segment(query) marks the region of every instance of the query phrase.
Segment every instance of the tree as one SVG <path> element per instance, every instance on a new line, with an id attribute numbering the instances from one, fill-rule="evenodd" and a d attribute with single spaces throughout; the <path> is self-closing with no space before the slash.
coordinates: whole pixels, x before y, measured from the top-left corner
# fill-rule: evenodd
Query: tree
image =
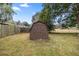
<path id="1" fill-rule="evenodd" d="M 37 12 L 36 14 L 32 16 L 32 21 L 33 23 L 39 21 L 39 19 L 40 11 L 39 13 Z"/>
<path id="2" fill-rule="evenodd" d="M 49 4 L 43 4 L 43 10 L 40 12 L 39 17 L 39 21 L 40 21 L 46 24 L 48 28 L 48 32 L 49 31 L 53 29 L 53 24 L 51 18 L 51 8 Z"/>
<path id="3" fill-rule="evenodd" d="M 30 25 L 25 21 L 24 20 L 23 25 L 28 26 Z"/>
<path id="4" fill-rule="evenodd" d="M 75 19 L 76 17 L 76 22 L 78 26 L 77 26 L 79 29 L 79 4 L 74 4 L 74 9 L 73 7 L 74 13 L 76 15 Z"/>
<path id="5" fill-rule="evenodd" d="M 16 22 L 17 25 L 21 25 L 21 22 L 19 21 Z"/>
<path id="6" fill-rule="evenodd" d="M 71 8 L 72 4 L 63 4 L 61 3 L 61 4 L 50 4 L 51 5 L 52 13 L 51 14 L 52 14 L 52 19 L 57 20 L 58 19 L 58 22 L 61 25 L 61 24 L 64 24 L 64 25 L 67 28 L 68 25 L 70 23 L 68 22 L 70 19 L 67 19 L 69 17 L 70 18 L 69 16 L 72 11 L 72 8 Z M 64 22 L 66 22 L 64 23 Z M 65 24 L 65 23 L 67 23 Z"/>
<path id="7" fill-rule="evenodd" d="M 57 20 L 59 16 L 60 19 L 58 20 L 61 21 L 60 24 L 64 24 L 64 25 L 66 28 L 71 27 L 77 26 L 75 25 L 78 24 L 79 24 L 79 4 L 69 3 L 65 4 L 67 3 L 62 4 L 64 3 L 58 4 L 60 3 L 55 3 L 51 4 L 43 4 L 43 9 L 41 13 L 40 18 L 42 21 L 47 22 L 52 19 L 53 20 Z M 65 21 L 65 25 L 64 23 Z M 51 27 L 52 27 L 52 26 L 51 25 Z M 78 26 L 79 26 L 79 25 L 78 25 Z"/>
<path id="8" fill-rule="evenodd" d="M 12 18 L 12 14 L 14 14 L 14 12 L 11 7 L 12 4 L 4 3 L 2 4 L 0 4 L 0 9 L 2 13 L 0 13 L 0 21 L 3 22 L 8 21 L 6 20 L 11 20 Z"/>
<path id="9" fill-rule="evenodd" d="M 49 24 L 50 26 L 51 27 L 47 26 L 49 27 L 47 28 L 51 30 L 48 31 L 52 30 L 50 28 L 53 28 L 54 28 L 53 24 L 54 20 L 57 20 L 58 16 L 60 19 L 58 20 L 62 22 L 59 23 L 62 23 L 64 21 L 67 23 L 67 21 L 69 25 L 69 22 L 67 20 L 69 20 L 75 22 L 72 20 L 70 20 L 71 16 L 69 17 L 68 17 L 72 12 L 72 8 L 73 4 L 65 4 L 67 3 L 64 4 L 60 3 L 62 4 L 56 3 L 58 4 L 54 3 L 52 4 L 43 4 L 43 9 L 40 14 L 39 18 L 41 19 L 39 20 L 47 24 L 48 26 Z M 70 22 L 71 25 L 73 23 L 71 22 Z M 65 25 L 69 26 L 67 24 Z M 64 17 L 63 18 L 63 16 L 64 16 Z M 68 19 L 68 18 L 69 18 L 70 19 Z M 50 23 L 51 23 L 52 24 L 50 24 Z M 53 27 L 52 27 L 52 26 L 53 26 Z"/>
<path id="10" fill-rule="evenodd" d="M 71 3 L 63 3 L 65 4 L 61 3 L 50 3 L 52 4 L 47 3 L 45 4 L 43 4 L 43 8 L 41 12 L 38 12 L 40 13 L 35 15 L 40 17 L 37 17 L 40 19 L 38 20 L 44 22 L 47 26 L 49 31 L 53 29 L 54 28 L 53 24 L 54 26 L 54 21 L 57 20 L 58 20 L 59 24 L 64 25 L 65 28 L 72 27 L 76 26 L 77 23 L 79 27 L 79 4 Z M 37 18 L 36 17 L 36 19 L 37 19 Z"/>

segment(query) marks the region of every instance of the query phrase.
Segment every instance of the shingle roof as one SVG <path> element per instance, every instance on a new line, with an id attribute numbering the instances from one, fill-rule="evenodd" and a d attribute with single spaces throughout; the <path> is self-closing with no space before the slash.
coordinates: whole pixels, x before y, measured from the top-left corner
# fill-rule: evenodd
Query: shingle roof
<path id="1" fill-rule="evenodd" d="M 46 24 L 40 21 L 36 21 L 38 22 L 34 22 L 31 27 L 30 30 L 32 29 L 33 25 L 37 23 L 41 23 L 46 25 Z"/>

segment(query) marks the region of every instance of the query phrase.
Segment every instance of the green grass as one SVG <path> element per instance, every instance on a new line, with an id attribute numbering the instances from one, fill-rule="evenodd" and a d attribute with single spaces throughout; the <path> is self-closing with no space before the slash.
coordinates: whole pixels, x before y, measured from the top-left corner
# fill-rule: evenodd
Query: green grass
<path id="1" fill-rule="evenodd" d="M 75 55 L 79 55 L 79 41 L 78 36 L 75 35 L 77 34 L 49 34 L 49 40 L 48 41 L 42 40 L 34 40 L 34 41 L 29 39 L 29 34 L 28 34 L 22 33 L 24 34 L 20 34 L 9 36 L 4 38 L 0 38 L 0 55 L 4 55 L 15 56 L 25 56 L 23 55 L 27 56 L 31 56 L 29 55 L 34 56 L 66 56 Z"/>

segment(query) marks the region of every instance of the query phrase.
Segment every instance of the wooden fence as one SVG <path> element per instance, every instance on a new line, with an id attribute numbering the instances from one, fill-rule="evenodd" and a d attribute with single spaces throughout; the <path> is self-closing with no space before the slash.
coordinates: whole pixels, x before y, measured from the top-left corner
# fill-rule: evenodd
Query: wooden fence
<path id="1" fill-rule="evenodd" d="M 15 34 L 20 32 L 20 27 L 17 26 L 19 25 L 9 24 L 0 24 L 0 37 L 5 37 L 6 36 Z"/>

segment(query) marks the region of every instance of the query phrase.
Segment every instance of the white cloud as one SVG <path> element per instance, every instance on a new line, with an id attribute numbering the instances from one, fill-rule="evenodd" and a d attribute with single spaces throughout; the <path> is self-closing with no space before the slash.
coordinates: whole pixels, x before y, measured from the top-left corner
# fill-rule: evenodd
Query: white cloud
<path id="1" fill-rule="evenodd" d="M 25 3 L 24 3 L 19 6 L 23 7 L 29 7 L 29 5 Z"/>
<path id="2" fill-rule="evenodd" d="M 22 10 L 18 7 L 13 7 L 11 8 L 15 11 L 20 11 Z"/>
<path id="3" fill-rule="evenodd" d="M 33 12 L 33 15 L 37 14 L 35 13 L 37 12 Z"/>

